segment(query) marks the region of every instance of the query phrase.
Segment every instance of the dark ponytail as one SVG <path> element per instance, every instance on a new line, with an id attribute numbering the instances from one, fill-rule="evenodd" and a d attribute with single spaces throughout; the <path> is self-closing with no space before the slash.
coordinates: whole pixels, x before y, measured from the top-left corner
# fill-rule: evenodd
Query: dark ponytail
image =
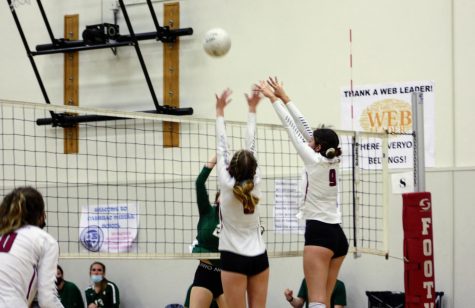
<path id="1" fill-rule="evenodd" d="M 333 159 L 332 158 L 341 156 L 342 153 L 340 148 L 338 146 L 336 149 L 332 147 L 333 148 L 329 148 L 325 151 L 325 155 L 321 154 L 324 156 L 329 159 Z"/>
<path id="2" fill-rule="evenodd" d="M 319 153 L 326 158 L 330 159 L 341 156 L 342 154 L 341 148 L 339 146 L 339 140 L 338 136 L 334 130 L 328 128 L 323 127 L 316 129 L 313 133 L 314 140 L 316 145 L 320 145 Z"/>

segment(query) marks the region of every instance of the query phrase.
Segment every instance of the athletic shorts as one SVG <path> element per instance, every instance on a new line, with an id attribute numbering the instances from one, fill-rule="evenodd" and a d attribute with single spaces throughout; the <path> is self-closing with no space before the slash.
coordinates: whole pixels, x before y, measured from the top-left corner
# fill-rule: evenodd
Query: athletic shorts
<path id="1" fill-rule="evenodd" d="M 330 224 L 315 220 L 306 220 L 305 239 L 305 246 L 318 246 L 328 248 L 334 252 L 333 258 L 344 256 L 348 253 L 349 246 L 347 238 L 340 225 L 341 224 Z"/>
<path id="2" fill-rule="evenodd" d="M 202 262 L 201 261 L 195 273 L 194 281 L 193 282 L 193 286 L 202 287 L 207 289 L 213 294 L 213 298 L 218 298 L 222 293 L 223 295 L 223 290 L 221 280 L 221 269 L 213 265 Z"/>
<path id="3" fill-rule="evenodd" d="M 267 253 L 267 251 L 260 255 L 251 257 L 241 255 L 226 251 L 220 251 L 221 255 L 221 267 L 223 271 L 227 271 L 232 272 L 243 274 L 247 276 L 253 276 L 262 272 L 268 268 L 269 264 Z"/>

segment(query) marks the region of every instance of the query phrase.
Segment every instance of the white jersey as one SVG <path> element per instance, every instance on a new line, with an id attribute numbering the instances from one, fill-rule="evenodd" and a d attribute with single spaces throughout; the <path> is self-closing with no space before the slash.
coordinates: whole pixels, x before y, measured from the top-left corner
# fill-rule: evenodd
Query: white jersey
<path id="1" fill-rule="evenodd" d="M 259 206 L 257 206 L 253 214 L 244 214 L 242 203 L 233 195 L 233 188 L 235 184 L 235 179 L 231 177 L 227 169 L 230 162 L 230 156 L 228 152 L 227 140 L 224 121 L 224 117 L 218 117 L 216 121 L 217 139 L 217 172 L 219 184 L 221 192 L 220 197 L 220 213 L 221 225 L 219 247 L 219 251 L 227 251 L 241 255 L 248 256 L 256 256 L 265 252 L 265 244 L 261 234 L 259 210 Z M 255 137 L 256 117 L 255 113 L 249 113 L 248 118 L 246 136 L 246 149 L 251 151 L 255 154 L 256 149 L 255 144 Z M 258 167 L 254 179 L 254 187 L 251 193 L 258 198 L 260 197 L 259 182 L 260 184 L 259 169 Z"/>
<path id="2" fill-rule="evenodd" d="M 56 308 L 63 307 L 58 297 L 55 283 L 56 277 L 59 249 L 57 241 L 49 234 L 36 226 L 26 225 L 9 234 L 0 235 L 0 307 L 6 307 L 25 308 L 29 307 L 36 294 L 39 305 L 43 308 Z"/>
<path id="3" fill-rule="evenodd" d="M 290 138 L 303 162 L 305 166 L 305 171 L 302 182 L 303 198 L 297 218 L 304 219 L 316 220 L 331 224 L 341 223 L 341 212 L 337 201 L 338 191 L 337 184 L 339 176 L 339 158 L 329 159 L 316 152 L 307 144 L 313 136 L 313 132 L 304 117 L 293 103 L 289 101 L 286 105 L 279 100 L 273 103 L 273 106 L 287 131 L 288 131 Z"/>

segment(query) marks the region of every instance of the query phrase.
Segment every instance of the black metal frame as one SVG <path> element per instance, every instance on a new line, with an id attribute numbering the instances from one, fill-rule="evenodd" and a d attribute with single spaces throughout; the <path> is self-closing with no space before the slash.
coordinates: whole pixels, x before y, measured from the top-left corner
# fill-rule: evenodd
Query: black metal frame
<path id="1" fill-rule="evenodd" d="M 157 98 L 145 63 L 140 48 L 138 41 L 152 39 L 166 43 L 176 42 L 177 37 L 191 35 L 194 33 L 192 28 L 171 29 L 167 26 L 160 26 L 151 2 L 151 0 L 147 0 L 148 7 L 154 23 L 155 28 L 155 32 L 148 32 L 135 34 L 123 0 L 118 1 L 130 35 L 119 35 L 115 41 L 102 44 L 89 45 L 82 40 L 69 41 L 63 38 L 59 40 L 55 38 L 43 7 L 41 0 L 36 0 L 51 41 L 51 44 L 42 44 L 36 46 L 36 51 L 32 51 L 29 46 L 21 24 L 15 10 L 15 6 L 11 0 L 7 0 L 11 12 L 34 72 L 44 98 L 47 104 L 51 103 L 35 62 L 34 56 L 68 52 L 120 47 L 125 46 L 134 46 L 138 58 L 156 110 L 152 111 L 144 111 L 162 114 L 179 115 L 189 115 L 193 114 L 193 108 L 181 108 L 165 105 L 160 105 Z M 73 116 L 66 113 L 58 114 L 50 111 L 51 119 L 38 119 L 38 125 L 49 125 L 66 127 L 76 123 L 120 119 L 122 118 L 97 116 L 95 120 L 93 116 Z"/>
<path id="2" fill-rule="evenodd" d="M 40 126 L 47 125 L 59 126 L 64 128 L 67 127 L 72 127 L 79 123 L 96 122 L 130 119 L 130 118 L 126 117 L 122 117 L 101 115 L 77 115 L 70 113 L 55 113 L 56 118 L 42 118 L 36 120 L 36 124 Z M 145 113 L 157 113 L 157 110 L 152 110 L 148 111 L 139 111 Z"/>

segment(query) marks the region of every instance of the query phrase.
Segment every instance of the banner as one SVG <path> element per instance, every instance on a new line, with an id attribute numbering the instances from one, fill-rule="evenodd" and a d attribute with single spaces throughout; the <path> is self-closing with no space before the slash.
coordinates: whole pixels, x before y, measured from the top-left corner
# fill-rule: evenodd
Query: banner
<path id="1" fill-rule="evenodd" d="M 82 210 L 80 224 L 80 241 L 85 248 L 92 252 L 98 252 L 117 253 L 129 251 L 137 236 L 137 232 L 139 221 L 137 206 L 136 204 L 120 204 L 116 205 L 94 205 L 84 206 Z"/>
<path id="2" fill-rule="evenodd" d="M 304 234 L 305 232 L 306 223 L 305 219 L 299 218 L 300 205 L 304 197 L 304 192 L 302 187 L 303 179 L 289 178 L 282 178 L 274 180 L 274 185 L 275 189 L 274 196 L 275 203 L 273 208 L 274 210 L 274 231 L 277 233 L 295 233 Z M 341 204 L 340 197 L 341 195 L 339 191 L 338 195 L 337 204 Z"/>
<path id="3" fill-rule="evenodd" d="M 413 156 L 412 113 L 411 92 L 423 92 L 424 102 L 424 117 L 425 161 L 427 167 L 434 166 L 435 161 L 434 144 L 435 129 L 434 110 L 435 101 L 434 86 L 432 81 L 417 81 L 415 82 L 360 86 L 354 87 L 352 91 L 348 88 L 341 89 L 342 129 L 369 132 L 388 132 L 401 134 L 390 138 L 388 144 L 388 162 L 390 168 L 413 168 Z M 359 145 L 360 156 L 365 157 L 361 162 L 363 167 L 371 168 L 380 167 L 382 162 L 376 156 L 381 149 L 381 141 L 369 139 Z"/>
<path id="4" fill-rule="evenodd" d="M 300 189 L 300 181 L 297 179 L 275 179 L 275 192 L 274 199 L 275 197 L 274 214 L 274 226 L 275 232 L 284 233 L 290 232 L 303 234 L 305 230 L 305 224 L 300 221 L 296 216 L 299 211 L 299 203 L 303 195 Z"/>

